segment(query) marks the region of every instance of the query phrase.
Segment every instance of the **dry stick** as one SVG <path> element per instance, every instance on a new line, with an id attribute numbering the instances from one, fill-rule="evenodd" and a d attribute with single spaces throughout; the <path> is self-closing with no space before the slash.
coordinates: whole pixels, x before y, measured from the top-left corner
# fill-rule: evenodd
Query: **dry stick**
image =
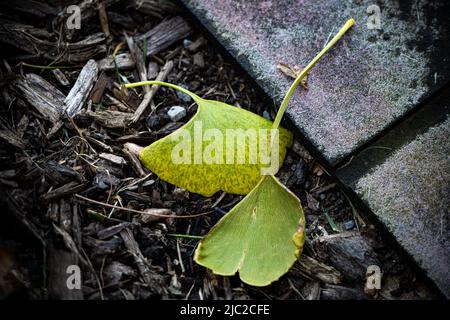
<path id="1" fill-rule="evenodd" d="M 145 94 L 143 99 L 138 108 L 135 112 L 130 123 L 133 124 L 139 121 L 145 111 L 155 95 L 160 87 L 159 85 L 153 85 L 150 89 L 150 91 Z M 164 66 L 158 75 L 156 79 L 156 81 L 164 81 L 173 68 L 174 64 L 173 65 L 173 61 L 168 61 Z M 147 82 L 149 81 L 145 81 L 143 83 Z"/>
<path id="2" fill-rule="evenodd" d="M 151 272 L 147 261 L 140 249 L 138 244 L 135 239 L 132 232 L 127 228 L 120 232 L 120 236 L 121 236 L 124 242 L 125 246 L 132 255 L 138 268 L 138 269 L 147 285 L 152 285 L 152 281 Z"/>
<path id="3" fill-rule="evenodd" d="M 102 30 L 106 37 L 106 38 L 110 38 L 111 34 L 110 33 L 108 19 L 105 6 L 103 2 L 101 1 L 100 1 L 97 6 L 99 18 Z"/>
<path id="4" fill-rule="evenodd" d="M 141 214 L 145 214 L 166 218 L 193 218 L 203 216 L 211 213 L 214 211 L 208 211 L 203 213 L 190 215 L 185 215 L 181 216 L 171 215 L 158 214 L 149 212 L 141 211 L 123 207 L 117 206 L 87 198 L 78 194 L 75 194 L 75 197 L 92 203 L 106 207 L 115 209 L 125 211 Z"/>
<path id="5" fill-rule="evenodd" d="M 135 61 L 136 67 L 138 71 L 139 77 L 141 81 L 146 81 L 147 79 L 147 72 L 143 56 L 143 54 L 135 43 L 133 37 L 128 36 L 125 32 L 124 34 L 125 38 L 130 51 L 134 61 Z M 149 86 L 144 86 L 144 92 L 147 93 L 150 91 Z"/>
<path id="6" fill-rule="evenodd" d="M 85 135 L 84 137 L 88 142 L 93 144 L 104 150 L 110 152 L 108 153 L 113 153 L 114 151 L 112 148 L 103 142 L 96 139 L 88 135 Z"/>
<path id="7" fill-rule="evenodd" d="M 144 177 L 147 175 L 142 166 L 138 158 L 132 153 L 127 149 L 124 147 L 122 150 L 127 156 L 129 158 L 132 168 L 139 177 Z"/>
<path id="8" fill-rule="evenodd" d="M 74 253 L 80 260 L 83 265 L 88 266 L 89 266 L 89 264 L 86 259 L 82 256 L 77 246 L 72 237 L 68 232 L 63 229 L 58 227 L 55 223 L 52 224 L 57 234 L 61 235 L 63 239 L 64 243 L 68 249 Z"/>
<path id="9" fill-rule="evenodd" d="M 150 89 L 150 91 L 145 94 L 144 98 L 135 112 L 131 120 L 131 124 L 133 124 L 139 121 L 150 103 L 153 99 L 153 98 L 160 87 L 159 85 L 153 85 Z M 164 81 L 172 70 L 173 66 L 173 61 L 171 60 L 166 62 L 166 63 L 156 78 L 156 81 Z M 149 81 L 144 81 L 140 83 L 145 83 Z"/>

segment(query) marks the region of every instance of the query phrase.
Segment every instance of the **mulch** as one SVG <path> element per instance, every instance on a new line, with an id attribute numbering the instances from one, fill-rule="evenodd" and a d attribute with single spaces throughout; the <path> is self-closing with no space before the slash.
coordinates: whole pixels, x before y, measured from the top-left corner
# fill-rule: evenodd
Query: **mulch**
<path id="1" fill-rule="evenodd" d="M 245 285 L 236 277 L 219 277 L 193 262 L 193 253 L 198 242 L 221 217 L 240 200 L 240 196 L 219 193 L 210 198 L 187 192 L 164 181 L 141 165 L 132 152 L 130 143 L 146 146 L 180 127 L 196 112 L 196 105 L 187 97 L 167 88 L 139 88 L 125 92 L 120 86 L 124 83 L 156 78 L 186 87 L 201 97 L 223 101 L 273 119 L 274 109 L 248 79 L 186 18 L 183 11 L 171 2 L 158 0 L 132 1 L 108 0 L 100 2 L 85 1 L 81 3 L 81 29 L 69 29 L 66 23 L 72 14 L 65 9 L 69 1 L 55 0 L 44 6 L 34 1 L 13 1 L 0 3 L 1 80 L 0 139 L 0 207 L 0 298 L 53 299 L 399 299 L 436 297 L 436 292 L 415 271 L 409 259 L 374 226 L 364 212 L 354 207 L 336 182 L 299 142 L 295 141 L 278 175 L 279 179 L 302 200 L 307 223 L 307 240 L 304 254 L 289 272 L 274 284 L 261 288 Z M 364 291 L 367 265 L 378 265 L 384 274 L 381 291 Z M 79 266 L 82 272 L 82 290 L 68 290 L 66 267 L 70 265 Z M 173 106 L 182 106 L 187 112 L 186 116 L 174 123 L 166 113 Z M 182 215 L 201 215 L 188 219 L 177 219 Z M 157 217 L 148 214 L 153 213 L 170 217 Z"/>

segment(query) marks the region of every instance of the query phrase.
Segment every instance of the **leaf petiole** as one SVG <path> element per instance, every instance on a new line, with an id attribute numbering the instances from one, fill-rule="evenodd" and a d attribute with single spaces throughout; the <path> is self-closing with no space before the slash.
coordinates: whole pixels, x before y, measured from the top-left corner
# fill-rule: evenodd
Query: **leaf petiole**
<path id="1" fill-rule="evenodd" d="M 282 118 L 287 108 L 289 102 L 293 94 L 298 86 L 312 68 L 328 50 L 332 48 L 335 43 L 354 25 L 355 21 L 353 18 L 350 18 L 339 31 L 332 39 L 317 55 L 302 71 L 296 79 L 292 84 L 286 94 L 282 102 L 278 111 L 272 127 L 274 129 L 278 129 Z"/>
<path id="2" fill-rule="evenodd" d="M 134 88 L 139 86 L 152 85 L 159 85 L 166 86 L 184 93 L 190 96 L 193 100 L 197 102 L 203 99 L 198 96 L 192 92 L 182 87 L 169 83 L 161 81 L 153 80 L 149 81 L 145 81 L 137 82 L 126 84 L 125 85 L 126 88 Z"/>

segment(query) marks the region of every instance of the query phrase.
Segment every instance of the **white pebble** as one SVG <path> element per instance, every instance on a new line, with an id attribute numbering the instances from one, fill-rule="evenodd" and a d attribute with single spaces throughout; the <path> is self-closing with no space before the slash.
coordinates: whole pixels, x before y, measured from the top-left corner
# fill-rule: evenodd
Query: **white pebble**
<path id="1" fill-rule="evenodd" d="M 186 110 L 184 107 L 180 106 L 172 106 L 168 111 L 167 113 L 170 119 L 175 122 L 181 119 L 185 116 L 186 116 Z"/>

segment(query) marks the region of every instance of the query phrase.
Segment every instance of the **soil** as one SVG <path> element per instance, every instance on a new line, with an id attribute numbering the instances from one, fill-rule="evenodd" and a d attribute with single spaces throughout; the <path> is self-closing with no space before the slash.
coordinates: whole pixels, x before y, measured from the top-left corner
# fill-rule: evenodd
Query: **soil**
<path id="1" fill-rule="evenodd" d="M 307 223 L 307 242 L 303 255 L 290 271 L 278 281 L 267 287 L 252 287 L 241 282 L 238 277 L 218 277 L 193 261 L 193 254 L 199 239 L 243 197 L 219 193 L 210 198 L 191 193 L 167 183 L 140 165 L 124 145 L 129 142 L 145 146 L 177 129 L 195 113 L 196 107 L 189 99 L 168 88 L 159 88 L 138 120 L 131 124 L 127 121 L 133 116 L 144 98 L 144 89 L 129 90 L 126 95 L 120 88 L 120 84 L 164 76 L 166 81 L 184 86 L 202 97 L 219 100 L 273 119 L 274 107 L 267 104 L 253 84 L 207 40 L 207 36 L 190 24 L 171 19 L 184 16 L 182 10 L 165 1 L 103 1 L 103 7 L 82 6 L 81 30 L 66 29 L 66 1 L 51 1 L 48 7 L 19 1 L 0 4 L 2 24 L 0 39 L 2 43 L 0 131 L 0 182 L 2 215 L 0 225 L 0 298 L 51 299 L 386 299 L 435 298 L 440 296 L 416 271 L 410 260 L 373 225 L 365 212 L 356 209 L 326 170 L 296 140 L 277 177 L 301 199 Z M 59 91 L 63 100 L 74 89 L 81 97 L 80 107 L 71 119 L 63 114 L 52 118 L 46 108 L 39 110 L 39 97 L 50 93 L 43 101 L 60 102 Z M 98 61 L 113 54 L 128 56 L 128 65 L 122 62 L 92 74 L 88 73 L 76 84 L 82 69 L 91 58 Z M 82 290 L 67 291 L 61 263 L 80 265 L 82 272 Z M 368 265 L 377 265 L 382 271 L 381 290 L 364 290 Z M 156 209 L 165 214 L 178 215 L 209 213 L 192 219 L 150 218 L 141 212 Z M 167 113 L 172 106 L 183 106 L 188 114 L 177 122 L 171 121 Z M 102 36 L 92 45 L 69 46 L 97 33 Z M 41 91 L 33 78 L 26 76 L 32 73 L 48 82 Z M 154 32 L 161 36 L 161 43 L 142 40 Z M 166 75 L 162 69 L 170 60 L 174 64 Z M 34 94 L 32 98 L 23 91 L 27 83 Z M 104 9 L 108 19 L 100 23 L 99 15 Z M 132 210 L 112 209 L 112 205 Z M 146 49 L 151 55 L 141 55 Z"/>

